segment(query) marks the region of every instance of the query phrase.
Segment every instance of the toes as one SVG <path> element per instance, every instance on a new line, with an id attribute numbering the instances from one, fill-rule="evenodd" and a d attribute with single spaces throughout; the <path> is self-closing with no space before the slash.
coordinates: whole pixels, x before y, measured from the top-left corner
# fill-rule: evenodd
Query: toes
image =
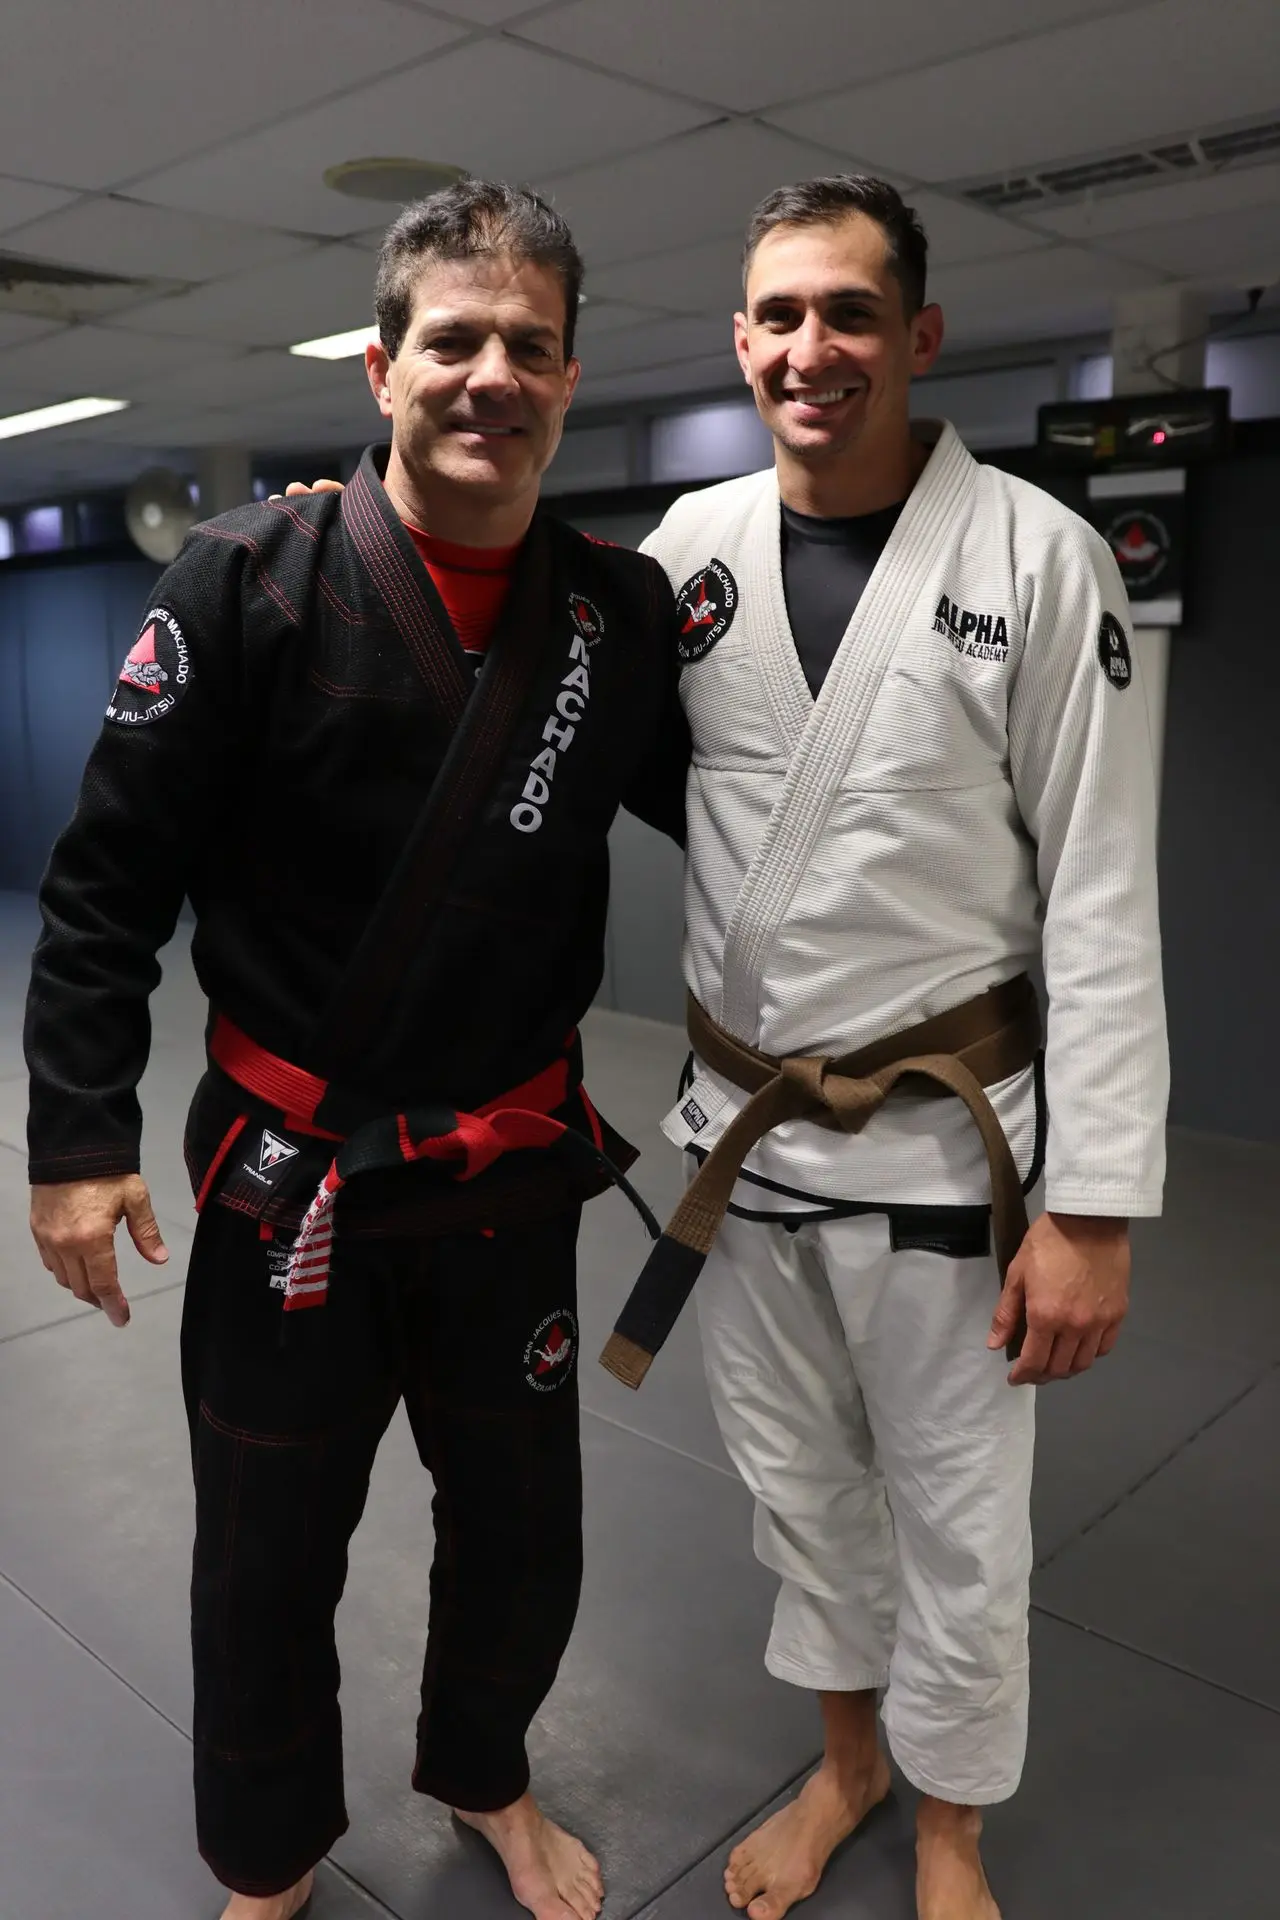
<path id="1" fill-rule="evenodd" d="M 786 1905 L 768 1894 L 753 1900 L 746 1909 L 748 1920 L 780 1920 L 786 1911 Z"/>

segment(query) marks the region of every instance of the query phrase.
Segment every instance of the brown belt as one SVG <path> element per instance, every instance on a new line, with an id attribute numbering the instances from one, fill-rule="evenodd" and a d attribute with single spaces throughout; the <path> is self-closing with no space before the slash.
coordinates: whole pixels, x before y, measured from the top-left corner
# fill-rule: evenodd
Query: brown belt
<path id="1" fill-rule="evenodd" d="M 962 1098 L 979 1130 L 990 1168 L 994 1246 L 1002 1283 L 1029 1225 L 1019 1175 L 1003 1130 L 984 1089 L 1032 1065 L 1041 1041 L 1039 1009 L 1031 979 L 1021 974 L 944 1013 L 844 1056 L 771 1058 L 728 1033 L 690 996 L 687 1013 L 690 1042 L 704 1065 L 752 1096 L 705 1159 L 638 1279 L 601 1355 L 601 1363 L 623 1383 L 637 1389 L 683 1308 L 719 1230 L 747 1155 L 773 1127 L 799 1118 L 846 1133 L 859 1133 L 903 1075 L 915 1076 L 927 1094 Z"/>

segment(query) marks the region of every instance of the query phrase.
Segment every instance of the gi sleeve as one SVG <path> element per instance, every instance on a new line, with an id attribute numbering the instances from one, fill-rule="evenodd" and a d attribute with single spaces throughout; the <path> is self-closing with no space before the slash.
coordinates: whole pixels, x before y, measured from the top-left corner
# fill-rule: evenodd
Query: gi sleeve
<path id="1" fill-rule="evenodd" d="M 679 695 L 681 663 L 677 648 L 678 628 L 674 603 L 666 576 L 656 564 L 650 566 L 652 603 L 652 639 L 659 653 L 662 690 L 656 726 L 650 743 L 623 795 L 624 808 L 684 848 L 686 790 L 691 759 L 690 731 Z"/>
<path id="2" fill-rule="evenodd" d="M 30 1079 L 28 1134 L 31 1182 L 39 1184 L 133 1172 L 139 1169 L 141 1118 L 136 1092 L 150 1049 L 149 997 L 161 975 L 156 953 L 172 935 L 184 897 L 195 882 L 230 771 L 237 723 L 241 616 L 238 548 L 194 534 L 158 584 L 108 705 L 102 730 L 88 762 L 73 816 L 54 846 L 39 894 L 43 928 L 35 951 L 23 1036 Z"/>
<path id="3" fill-rule="evenodd" d="M 1019 585 L 1031 595 L 1024 650 L 1009 703 L 1010 772 L 1022 817 L 1036 845 L 1038 880 L 1043 903 L 1043 963 L 1048 996 L 1046 1205 L 1063 1213 L 1125 1217 L 1157 1215 L 1161 1208 L 1169 1073 L 1161 971 L 1157 892 L 1155 781 L 1147 705 L 1131 637 L 1126 596 L 1113 557 L 1103 540 L 1082 521 L 1060 521 L 1046 529 Z"/>

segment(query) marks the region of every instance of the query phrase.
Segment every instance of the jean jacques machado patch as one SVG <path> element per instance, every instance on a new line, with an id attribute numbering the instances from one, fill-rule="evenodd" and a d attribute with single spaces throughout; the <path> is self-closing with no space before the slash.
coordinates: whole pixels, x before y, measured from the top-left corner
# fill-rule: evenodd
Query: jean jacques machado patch
<path id="1" fill-rule="evenodd" d="M 191 677 L 188 646 L 177 618 L 165 608 L 153 608 L 147 613 L 141 631 L 120 672 L 117 685 L 106 710 L 106 719 L 122 726 L 149 725 L 173 710 L 185 693 Z"/>
<path id="2" fill-rule="evenodd" d="M 686 582 L 677 596 L 677 650 L 681 660 L 690 663 L 700 660 L 712 649 L 731 627 L 738 605 L 739 595 L 737 583 L 727 565 L 713 557 L 707 565 Z"/>

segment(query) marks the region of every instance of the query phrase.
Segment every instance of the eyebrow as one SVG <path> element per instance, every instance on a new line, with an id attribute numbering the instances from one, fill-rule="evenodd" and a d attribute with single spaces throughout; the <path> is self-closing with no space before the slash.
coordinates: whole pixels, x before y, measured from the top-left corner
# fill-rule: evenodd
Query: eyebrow
<path id="1" fill-rule="evenodd" d="M 822 296 L 822 304 L 827 305 L 856 301 L 874 304 L 882 303 L 885 296 L 874 288 L 862 285 L 854 285 L 835 289 Z M 773 289 L 755 296 L 751 302 L 752 312 L 773 304 L 805 305 L 807 300 L 803 294 L 782 289 Z"/>

